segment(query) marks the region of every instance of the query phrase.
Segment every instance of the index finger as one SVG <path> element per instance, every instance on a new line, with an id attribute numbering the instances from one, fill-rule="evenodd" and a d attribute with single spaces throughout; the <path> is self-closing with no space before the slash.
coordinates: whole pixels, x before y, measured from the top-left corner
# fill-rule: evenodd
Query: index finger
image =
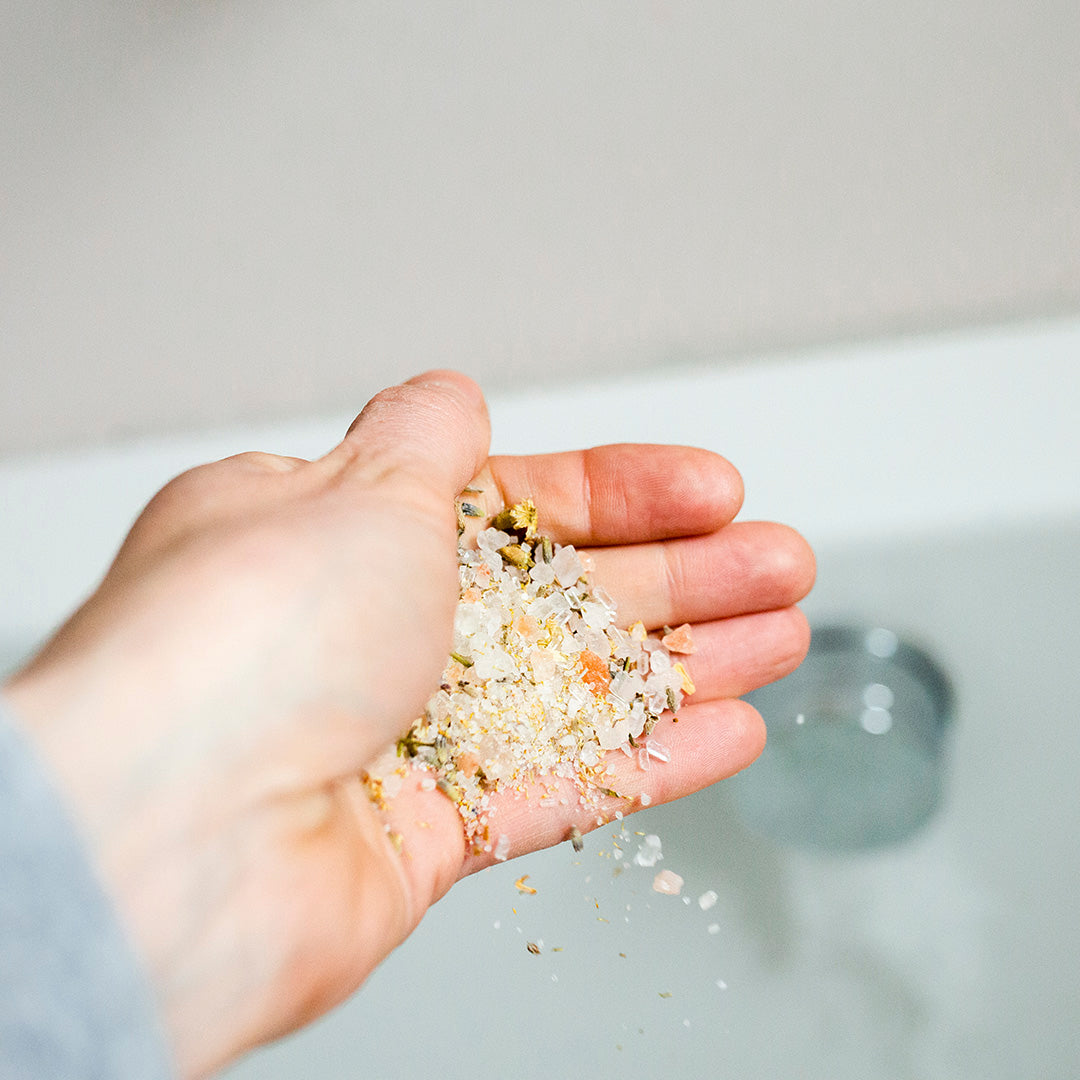
<path id="1" fill-rule="evenodd" d="M 632 543 L 709 533 L 732 521 L 742 504 L 743 486 L 739 473 L 725 458 L 701 448 L 648 444 L 612 444 L 584 450 L 538 455 L 492 457 L 473 485 L 481 489 L 485 511 L 492 513 L 530 497 L 539 510 L 539 530 L 561 544 L 597 546 Z"/>

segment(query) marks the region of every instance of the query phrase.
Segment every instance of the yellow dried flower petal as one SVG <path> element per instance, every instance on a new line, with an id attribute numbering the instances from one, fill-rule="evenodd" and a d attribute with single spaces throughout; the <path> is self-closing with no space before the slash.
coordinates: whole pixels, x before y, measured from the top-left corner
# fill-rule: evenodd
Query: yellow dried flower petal
<path id="1" fill-rule="evenodd" d="M 682 681 L 682 690 L 684 694 L 689 695 L 693 694 L 696 688 L 685 666 L 680 662 L 676 662 L 673 666 L 673 670 L 679 675 Z"/>

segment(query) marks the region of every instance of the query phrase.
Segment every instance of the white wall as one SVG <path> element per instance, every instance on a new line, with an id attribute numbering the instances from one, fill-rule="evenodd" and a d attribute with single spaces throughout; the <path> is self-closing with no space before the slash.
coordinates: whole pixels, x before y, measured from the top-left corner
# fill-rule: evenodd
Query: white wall
<path id="1" fill-rule="evenodd" d="M 717 362 L 777 346 L 1080 310 L 1080 6 L 1073 0 L 742 1 L 738 4 L 569 0 L 544 4 L 354 3 L 0 0 L 0 452 L 156 431 L 355 408 L 376 388 L 433 363 L 464 367 L 495 388 L 701 359 Z"/>

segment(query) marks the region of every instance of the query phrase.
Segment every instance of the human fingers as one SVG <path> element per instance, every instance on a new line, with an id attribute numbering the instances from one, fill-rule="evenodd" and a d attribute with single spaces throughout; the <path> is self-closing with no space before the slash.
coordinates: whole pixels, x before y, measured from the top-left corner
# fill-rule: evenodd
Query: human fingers
<path id="1" fill-rule="evenodd" d="M 385 389 L 371 399 L 350 427 L 341 443 L 320 461 L 348 486 L 380 484 L 383 480 L 393 480 L 398 488 L 408 481 L 443 500 L 449 513 L 452 499 L 478 473 L 487 457 L 491 430 L 486 405 L 479 387 L 469 378 L 454 371 L 434 370 L 417 376 L 402 384 Z"/>
<path id="2" fill-rule="evenodd" d="M 740 699 L 727 699 L 682 707 L 677 717 L 665 713 L 643 745 L 626 753 L 621 750 L 610 751 L 605 758 L 606 780 L 614 795 L 605 795 L 595 804 L 583 804 L 569 780 L 546 786 L 543 803 L 536 797 L 507 792 L 497 795 L 494 831 L 509 837 L 508 858 L 554 845 L 568 838 L 572 826 L 584 834 L 611 821 L 618 811 L 626 816 L 646 807 L 674 801 L 739 772 L 757 758 L 765 744 L 765 725 L 755 709 Z M 494 862 L 492 852 L 468 852 L 462 874 L 469 874 Z"/>
<path id="3" fill-rule="evenodd" d="M 798 602 L 810 591 L 816 571 L 812 550 L 800 534 L 786 526 L 767 522 L 736 522 L 709 535 L 591 550 L 593 583 L 602 587 L 615 599 L 621 624 L 629 625 L 639 620 L 650 628 L 687 622 L 696 623 L 749 613 L 787 607 Z"/>
<path id="4" fill-rule="evenodd" d="M 627 816 L 639 809 L 680 798 L 743 769 L 755 759 L 765 744 L 764 724 L 755 709 L 739 699 L 728 699 L 683 707 L 677 719 L 665 713 L 647 742 L 653 746 L 653 753 L 610 751 L 605 760 L 609 785 L 619 795 L 600 795 L 584 804 L 570 780 L 543 777 L 523 791 L 504 789 L 492 795 L 489 848 L 493 849 L 503 835 L 503 851 L 511 858 L 565 841 L 572 827 L 585 833 L 613 819 L 617 811 Z M 467 842 L 460 816 L 451 801 L 430 783 L 430 773 L 408 767 L 398 790 L 383 800 L 377 811 L 392 846 L 398 851 L 414 909 L 419 914 L 460 878 L 494 863 L 494 850 L 477 851 Z"/>
<path id="5" fill-rule="evenodd" d="M 798 607 L 785 608 L 696 624 L 693 628 L 694 654 L 676 657 L 687 669 L 695 690 L 688 703 L 698 704 L 718 698 L 738 697 L 787 675 L 801 663 L 809 646 L 810 630 L 805 616 Z"/>
<path id="6" fill-rule="evenodd" d="M 538 508 L 540 531 L 563 544 L 602 545 L 630 543 L 710 532 L 732 520 L 742 503 L 742 480 L 735 468 L 718 454 L 692 447 L 639 444 L 614 444 L 579 451 L 527 456 L 493 456 L 474 484 L 483 491 L 478 498 L 482 510 L 489 514 L 530 497 Z"/>

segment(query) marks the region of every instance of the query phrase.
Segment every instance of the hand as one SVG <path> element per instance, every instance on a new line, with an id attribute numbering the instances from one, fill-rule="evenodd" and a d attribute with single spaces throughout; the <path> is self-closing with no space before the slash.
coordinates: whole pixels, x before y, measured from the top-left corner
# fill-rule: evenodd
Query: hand
<path id="1" fill-rule="evenodd" d="M 814 560 L 804 541 L 782 525 L 731 522 L 741 503 L 741 480 L 728 462 L 704 450 L 623 445 L 540 457 L 488 457 L 488 421 L 480 391 L 463 376 L 436 371 L 384 392 L 370 402 L 337 448 L 316 462 L 251 453 L 195 469 L 169 483 L 142 513 L 98 590 L 4 691 L 70 801 L 151 977 L 181 1075 L 203 1076 L 243 1051 L 311 1020 L 351 993 L 455 880 L 487 863 L 467 849 L 458 812 L 441 793 L 424 791 L 413 776 L 384 809 L 373 805 L 359 777 L 420 713 L 448 657 L 457 591 L 454 497 L 473 480 L 491 503 L 535 499 L 545 534 L 591 552 L 595 577 L 618 601 L 621 623 L 693 624 L 697 650 L 688 663 L 698 689 L 675 725 L 663 718 L 655 732 L 671 750 L 671 762 L 648 776 L 652 801 L 673 799 L 733 773 L 757 756 L 765 738 L 760 717 L 736 697 L 791 670 L 805 654 L 809 631 L 795 604 L 811 587 Z M 504 797 L 497 816 L 515 855 L 565 839 L 570 824 L 589 827 L 571 808 L 544 810 Z M 638 794 L 644 777 L 616 752 L 622 791 Z M 400 835 L 404 857 L 388 839 L 388 828 Z"/>

